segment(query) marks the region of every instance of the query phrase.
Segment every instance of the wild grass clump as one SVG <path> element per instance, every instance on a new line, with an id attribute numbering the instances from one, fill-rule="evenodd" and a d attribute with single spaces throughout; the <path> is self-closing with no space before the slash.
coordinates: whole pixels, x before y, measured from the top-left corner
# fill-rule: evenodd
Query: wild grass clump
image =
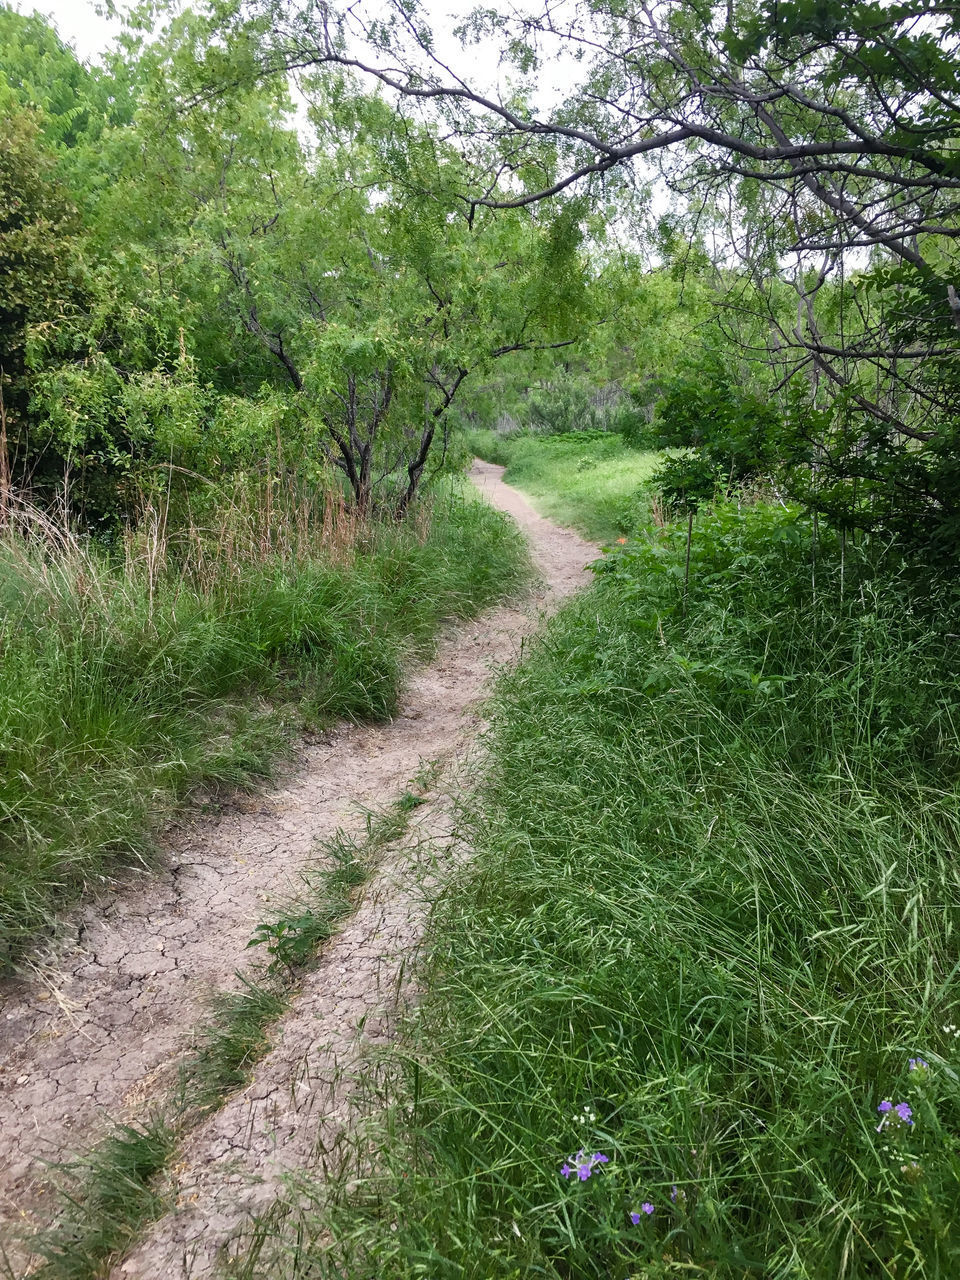
<path id="1" fill-rule="evenodd" d="M 108 1137 L 86 1156 L 62 1168 L 61 1173 L 70 1180 L 62 1188 L 69 1212 L 56 1228 L 39 1233 L 30 1243 L 37 1260 L 28 1274 L 48 1280 L 87 1280 L 104 1275 L 103 1260 L 118 1255 L 133 1242 L 143 1224 L 159 1216 L 171 1204 L 154 1182 L 176 1150 L 179 1135 L 163 1116 L 157 1115 L 142 1123 L 117 1125 Z"/>
<path id="2" fill-rule="evenodd" d="M 506 467 L 505 480 L 529 494 L 541 514 L 574 528 L 595 541 L 609 542 L 635 528 L 649 506 L 645 485 L 659 463 L 661 455 L 632 449 L 616 433 L 588 430 L 549 435 L 518 433 L 503 435 L 491 430 L 471 432 L 469 442 L 479 457 Z"/>
<path id="3" fill-rule="evenodd" d="M 787 511 L 706 512 L 695 521 L 688 568 L 684 528 L 641 538 L 608 558 L 594 587 L 557 617 L 526 662 L 502 683 L 493 713 L 490 774 L 464 816 L 477 853 L 436 909 L 422 1002 L 355 1181 L 322 1209 L 299 1215 L 283 1275 L 486 1280 L 531 1275 L 570 1279 L 680 1276 L 941 1279 L 960 1273 L 960 932 L 960 820 L 953 587 L 917 590 L 893 566 L 873 567 L 852 548 L 815 542 L 810 528 Z"/>
<path id="4" fill-rule="evenodd" d="M 452 490 L 408 522 L 358 522 L 337 496 L 271 498 L 213 506 L 205 523 L 169 527 L 149 511 L 138 533 L 111 554 L 27 510 L 0 536 L 0 962 L 9 958 L 60 908 L 109 876 L 118 861 L 149 858 L 151 833 L 172 807 L 194 788 L 245 785 L 269 771 L 294 722 L 322 723 L 336 716 L 385 718 L 396 706 L 406 659 L 427 649 L 443 618 L 468 616 L 518 584 L 525 557 L 516 530 L 489 508 Z"/>

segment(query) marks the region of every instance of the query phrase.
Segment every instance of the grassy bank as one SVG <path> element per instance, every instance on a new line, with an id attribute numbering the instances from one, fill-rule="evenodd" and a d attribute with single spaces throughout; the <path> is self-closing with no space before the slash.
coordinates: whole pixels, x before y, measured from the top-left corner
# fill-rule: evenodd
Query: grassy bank
<path id="1" fill-rule="evenodd" d="M 267 772 L 297 723 L 319 724 L 334 717 L 384 717 L 396 704 L 406 659 L 427 649 L 443 618 L 468 616 L 515 586 L 523 573 L 524 551 L 514 528 L 490 508 L 451 491 L 409 523 L 358 524 L 337 500 L 319 495 L 245 496 L 223 506 L 203 525 L 168 530 L 149 519 L 123 551 L 108 555 L 26 512 L 0 544 L 0 959 L 7 958 L 58 910 L 100 882 L 121 862 L 146 857 L 157 825 L 193 788 L 242 785 Z"/>
<path id="2" fill-rule="evenodd" d="M 595 431 L 584 431 L 552 435 L 516 434 L 506 436 L 487 430 L 471 432 L 469 443 L 477 456 L 506 467 L 505 480 L 529 495 L 540 514 L 579 531 L 596 542 L 611 542 L 635 527 L 645 513 L 650 501 L 640 490 L 657 465 L 660 455 L 630 449 L 617 434 Z"/>
<path id="3" fill-rule="evenodd" d="M 711 1276 L 721 1278 L 948 1277 L 960 1272 L 960 1027 L 958 701 L 951 596 L 923 611 L 902 576 L 861 563 L 849 547 L 814 546 L 809 527 L 779 510 L 705 512 L 696 521 L 687 576 L 684 529 L 635 540 L 609 558 L 594 587 L 556 619 L 525 663 L 502 683 L 493 715 L 491 772 L 466 815 L 477 853 L 437 908 L 422 1003 L 370 1142 L 368 1172 L 328 1209 L 300 1219 L 283 1275 L 449 1279 Z"/>

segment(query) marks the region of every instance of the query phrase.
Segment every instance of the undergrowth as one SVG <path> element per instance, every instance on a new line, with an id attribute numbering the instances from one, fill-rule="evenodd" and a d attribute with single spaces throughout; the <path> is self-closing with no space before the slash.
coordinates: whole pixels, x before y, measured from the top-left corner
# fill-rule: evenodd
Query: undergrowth
<path id="1" fill-rule="evenodd" d="M 708 1277 L 774 1280 L 943 1280 L 960 1273 L 960 1100 L 958 705 L 954 587 L 913 584 L 893 562 L 880 566 L 779 508 L 702 512 L 695 521 L 688 569 L 684 528 L 637 538 L 605 560 L 594 587 L 566 608 L 500 688 L 492 716 L 490 773 L 462 816 L 476 854 L 436 906 L 422 1002 L 364 1135 L 350 1179 L 332 1189 L 308 1188 L 298 1211 L 263 1219 L 236 1275 L 451 1280 Z"/>
<path id="2" fill-rule="evenodd" d="M 396 705 L 406 659 L 429 648 L 443 618 L 469 616 L 517 585 L 525 569 L 521 540 L 512 525 L 492 509 L 458 492 L 447 492 L 416 519 L 359 524 L 332 498 L 253 506 L 237 515 L 235 503 L 211 514 L 208 527 L 167 530 L 156 517 L 112 555 L 28 513 L 0 539 L 0 965 L 9 961 L 60 909 L 109 878 L 121 862 L 149 860 L 153 833 L 172 808 L 198 789 L 244 786 L 268 772 L 296 724 L 317 725 L 335 717 L 386 718 Z"/>
<path id="3" fill-rule="evenodd" d="M 514 433 L 506 436 L 491 430 L 474 430 L 467 441 L 479 457 L 506 467 L 504 479 L 529 495 L 540 513 L 599 542 L 610 542 L 634 528 L 650 506 L 644 485 L 660 462 L 660 454 L 633 450 L 617 434 L 593 430 L 551 434 Z"/>

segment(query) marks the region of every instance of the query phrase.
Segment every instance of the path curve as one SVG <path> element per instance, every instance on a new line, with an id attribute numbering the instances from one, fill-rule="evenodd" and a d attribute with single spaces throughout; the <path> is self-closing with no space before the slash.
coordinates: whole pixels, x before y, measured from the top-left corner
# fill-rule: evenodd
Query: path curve
<path id="1" fill-rule="evenodd" d="M 43 1161 L 61 1160 L 92 1142 L 105 1117 L 130 1118 L 169 1084 L 210 991 L 232 986 L 252 930 L 267 913 L 266 903 L 288 892 L 318 841 L 360 824 L 356 807 L 374 808 L 391 801 L 424 761 L 441 760 L 449 768 L 465 755 L 481 724 L 475 705 L 489 687 L 492 668 L 510 661 L 543 614 L 584 582 L 583 567 L 597 555 L 595 546 L 539 517 L 522 495 L 502 483 L 503 468 L 477 461 L 469 474 L 489 502 L 516 519 L 528 536 L 541 583 L 522 606 L 497 608 L 448 632 L 431 663 L 412 676 L 396 718 L 386 725 L 339 726 L 303 748 L 294 773 L 273 793 L 231 805 L 214 819 L 188 822 L 169 836 L 165 872 L 126 884 L 80 913 L 74 944 L 32 982 L 7 987 L 0 1022 L 0 1237 L 14 1256 L 13 1238 L 42 1217 Z M 178 1175 L 179 1211 L 161 1222 L 116 1273 L 118 1277 L 172 1280 L 210 1275 L 216 1253 L 245 1215 L 270 1200 L 284 1171 L 311 1163 L 317 1147 L 342 1129 L 350 1091 L 337 1085 L 360 1043 L 387 1040 L 404 962 L 422 933 L 423 913 L 415 886 L 419 851 L 431 851 L 447 820 L 441 782 L 436 800 L 417 811 L 413 839 L 374 877 L 355 914 L 329 946 L 281 1024 L 277 1045 L 258 1067 L 256 1079 L 188 1139 Z"/>

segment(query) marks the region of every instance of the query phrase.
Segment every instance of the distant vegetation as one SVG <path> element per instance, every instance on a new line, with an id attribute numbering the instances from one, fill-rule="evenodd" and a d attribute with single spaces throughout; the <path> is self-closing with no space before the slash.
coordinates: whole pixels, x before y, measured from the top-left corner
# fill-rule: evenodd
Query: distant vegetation
<path id="1" fill-rule="evenodd" d="M 539 512 L 563 525 L 573 527 L 592 540 L 606 543 L 633 530 L 649 511 L 652 490 L 648 482 L 660 462 L 659 454 L 635 451 L 617 434 L 586 430 L 552 435 L 517 434 L 506 436 L 489 430 L 476 430 L 467 436 L 470 447 L 482 458 L 506 466 L 505 479 L 532 497 Z"/>

